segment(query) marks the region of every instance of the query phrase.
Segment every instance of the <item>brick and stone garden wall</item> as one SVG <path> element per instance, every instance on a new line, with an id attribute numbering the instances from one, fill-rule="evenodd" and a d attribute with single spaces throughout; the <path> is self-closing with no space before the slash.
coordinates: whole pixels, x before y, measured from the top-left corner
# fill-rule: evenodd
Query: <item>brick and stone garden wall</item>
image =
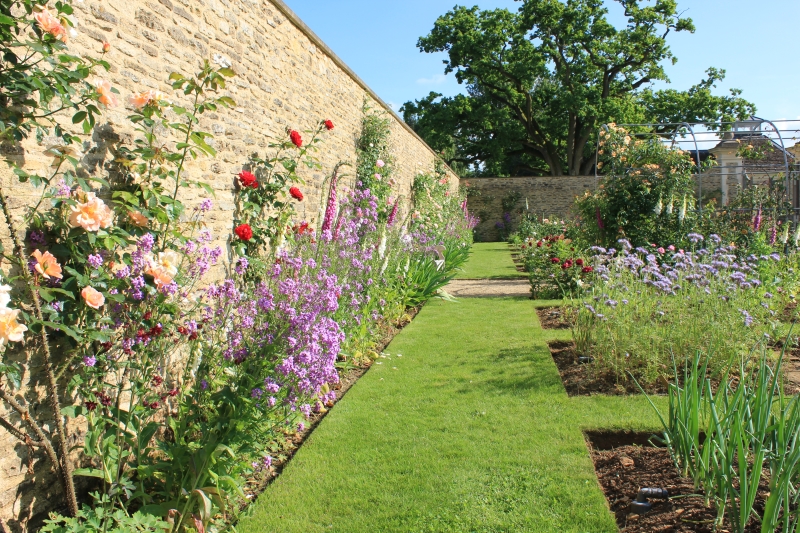
<path id="1" fill-rule="evenodd" d="M 409 198 L 413 178 L 419 171 L 432 171 L 436 155 L 328 48 L 280 0 L 87 0 L 75 3 L 78 34 L 69 41 L 71 53 L 100 56 L 102 41 L 111 43 L 111 51 L 105 56 L 112 70 L 101 75 L 120 91 L 120 106 L 107 110 L 93 134 L 84 138 L 83 171 L 102 176 L 118 145 L 131 143 L 134 137 L 125 102 L 129 94 L 155 88 L 174 98 L 168 80 L 170 72 L 195 73 L 205 60 L 231 67 L 238 75 L 229 82 L 226 93 L 236 101 L 237 107 L 203 115 L 199 128 L 215 135 L 212 144 L 218 152 L 217 157 L 194 160 L 186 169 L 189 179 L 207 182 L 213 190 L 215 207 L 206 220 L 220 244 L 226 244 L 232 228 L 234 180 L 251 153 L 266 154 L 270 142 L 286 139 L 286 129 L 311 130 L 322 120 L 331 119 L 335 125 L 317 154 L 323 169 L 302 172 L 306 201 L 299 205 L 299 215 L 316 227 L 320 217 L 321 184 L 336 163 L 343 161 L 356 162 L 355 142 L 359 135 L 365 98 L 373 109 L 383 109 L 391 118 L 391 144 L 395 162 L 396 193 Z M 56 481 L 38 473 L 46 467 L 37 465 L 37 476 L 28 475 L 27 450 L 7 432 L 0 428 L 0 528 L 23 532 L 28 522 L 59 506 L 60 495 Z M 33 139 L 22 144 L 0 146 L 1 156 L 13 159 L 30 172 L 45 174 L 54 160 L 44 152 L 56 140 L 45 138 L 40 144 Z M 0 182 L 10 199 L 13 215 L 18 218 L 39 194 L 30 187 L 21 184 L 3 164 Z M 182 198 L 190 207 L 208 195 L 201 189 L 187 189 Z M 70 441 L 75 445 L 84 438 L 79 427 L 72 427 Z M 352 166 L 346 182 L 353 183 Z M 0 235 L 8 245 L 8 234 Z M 32 409 L 49 409 L 42 404 Z"/>

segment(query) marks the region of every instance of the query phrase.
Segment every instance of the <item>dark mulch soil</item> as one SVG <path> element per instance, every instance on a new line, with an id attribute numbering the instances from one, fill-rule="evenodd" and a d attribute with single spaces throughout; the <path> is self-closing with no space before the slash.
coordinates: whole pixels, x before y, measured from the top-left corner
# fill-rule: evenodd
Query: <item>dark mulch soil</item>
<path id="1" fill-rule="evenodd" d="M 591 362 L 581 359 L 576 350 L 574 342 L 570 341 L 553 341 L 548 343 L 553 358 L 558 368 L 564 386 L 569 396 L 574 396 L 598 394 L 616 395 L 641 394 L 640 390 L 632 380 L 625 382 L 618 381 L 614 375 L 608 372 L 599 372 Z M 668 383 L 664 382 L 644 387 L 646 394 L 666 394 Z"/>
<path id="2" fill-rule="evenodd" d="M 557 307 L 550 307 L 546 308 L 540 308 L 536 309 L 542 329 L 569 329 L 571 325 L 566 318 L 563 308 Z"/>
<path id="3" fill-rule="evenodd" d="M 247 483 L 245 488 L 246 500 L 241 503 L 241 509 L 253 502 L 282 472 L 285 467 L 303 443 L 335 405 L 342 399 L 349 390 L 369 369 L 374 361 L 369 360 L 358 365 L 339 372 L 339 383 L 333 388 L 338 392 L 335 401 L 328 404 L 325 411 L 318 413 L 312 413 L 304 431 L 288 434 L 283 444 L 283 448 L 278 456 L 273 458 L 273 462 L 269 471 L 263 471 L 256 474 Z M 376 344 L 375 352 L 380 354 L 400 331 L 411 322 L 422 308 L 418 307 L 407 310 L 406 314 L 400 322 L 394 324 L 382 323 L 380 338 Z"/>
<path id="4" fill-rule="evenodd" d="M 705 507 L 703 496 L 691 496 L 696 494 L 692 479 L 680 477 L 667 449 L 653 447 L 647 443 L 651 434 L 637 433 L 589 432 L 586 436 L 598 479 L 622 533 L 651 533 L 655 532 L 674 533 L 693 532 L 712 533 L 716 512 L 715 508 Z M 671 499 L 665 500 L 651 499 L 652 508 L 646 515 L 637 515 L 630 512 L 630 504 L 637 496 L 639 489 L 644 487 L 667 489 Z M 756 503 L 757 510 L 763 509 L 764 499 L 768 491 L 768 484 L 762 481 L 759 498 Z M 749 533 L 760 532 L 760 526 L 754 519 L 745 530 Z M 722 527 L 719 532 L 730 531 Z"/>

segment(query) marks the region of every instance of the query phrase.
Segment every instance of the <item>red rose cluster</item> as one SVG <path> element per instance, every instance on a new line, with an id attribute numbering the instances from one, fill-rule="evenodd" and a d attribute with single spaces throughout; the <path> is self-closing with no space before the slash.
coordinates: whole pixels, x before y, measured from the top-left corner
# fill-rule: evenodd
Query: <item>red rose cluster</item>
<path id="1" fill-rule="evenodd" d="M 291 130 L 290 133 L 290 137 L 291 141 L 295 146 L 299 148 L 302 147 L 303 141 L 300 133 L 295 130 Z"/>
<path id="2" fill-rule="evenodd" d="M 244 241 L 249 241 L 253 236 L 253 232 L 251 228 L 248 224 L 241 224 L 234 229 L 234 232 L 238 238 Z"/>
<path id="3" fill-rule="evenodd" d="M 258 181 L 255 175 L 248 171 L 244 170 L 238 174 L 240 182 L 242 188 L 249 188 L 258 189 Z"/>
<path id="4" fill-rule="evenodd" d="M 303 221 L 299 224 L 294 226 L 292 229 L 297 235 L 302 235 L 308 233 L 314 233 L 314 229 L 310 227 L 308 222 Z"/>
<path id="5" fill-rule="evenodd" d="M 302 202 L 304 198 L 303 194 L 302 193 L 298 187 L 291 187 L 289 190 L 290 195 L 297 200 Z"/>

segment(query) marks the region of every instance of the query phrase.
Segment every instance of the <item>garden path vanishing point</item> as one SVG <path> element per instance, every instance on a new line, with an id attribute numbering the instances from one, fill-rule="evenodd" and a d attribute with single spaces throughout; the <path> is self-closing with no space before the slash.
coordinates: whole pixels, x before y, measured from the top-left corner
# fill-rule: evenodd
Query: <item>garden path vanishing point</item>
<path id="1" fill-rule="evenodd" d="M 546 343 L 549 339 L 569 339 L 569 330 L 542 330 L 534 308 L 559 303 L 531 301 L 527 294 L 514 297 L 459 298 L 456 302 L 433 301 L 392 341 L 385 353 L 321 422 L 281 473 L 252 506 L 252 515 L 239 523 L 241 533 L 338 533 L 613 532 L 618 529 L 597 481 L 582 431 L 586 429 L 656 430 L 658 422 L 644 397 L 567 397 Z M 509 275 L 510 251 L 504 243 L 476 244 L 471 269 L 501 278 Z M 494 262 L 502 267 L 493 273 L 488 266 Z"/>

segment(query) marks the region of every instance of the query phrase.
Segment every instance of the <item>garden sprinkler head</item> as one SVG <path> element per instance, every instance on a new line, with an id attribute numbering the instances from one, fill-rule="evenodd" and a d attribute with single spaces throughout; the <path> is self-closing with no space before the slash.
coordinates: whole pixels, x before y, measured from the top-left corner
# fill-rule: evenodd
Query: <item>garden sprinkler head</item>
<path id="1" fill-rule="evenodd" d="M 578 364 L 588 364 L 593 362 L 595 358 L 591 357 L 581 356 L 579 357 L 578 358 Z"/>
<path id="2" fill-rule="evenodd" d="M 648 502 L 648 498 L 662 499 L 666 499 L 669 497 L 667 489 L 655 488 L 641 488 L 635 500 L 631 504 L 631 511 L 636 514 L 640 515 L 644 515 L 652 509 L 652 503 Z"/>

